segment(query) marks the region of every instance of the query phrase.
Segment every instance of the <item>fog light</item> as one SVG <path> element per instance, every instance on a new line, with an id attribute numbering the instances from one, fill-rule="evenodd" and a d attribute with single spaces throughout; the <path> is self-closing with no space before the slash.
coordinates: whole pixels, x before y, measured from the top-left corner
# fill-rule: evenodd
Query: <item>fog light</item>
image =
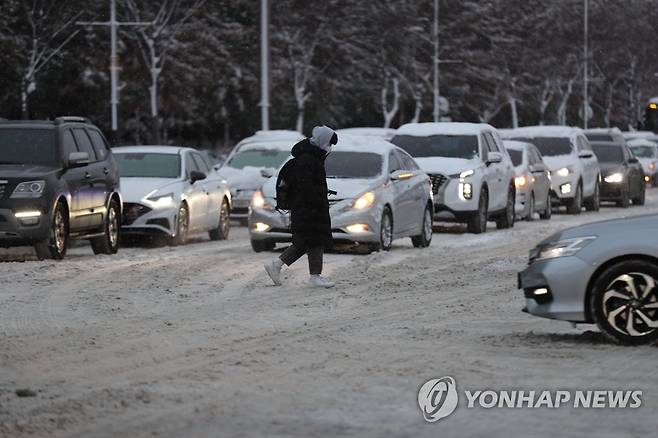
<path id="1" fill-rule="evenodd" d="M 560 186 L 560 191 L 562 194 L 566 194 L 571 193 L 572 187 L 570 183 L 567 183 Z"/>
<path id="2" fill-rule="evenodd" d="M 649 176 L 645 176 L 644 178 L 645 182 L 650 182 L 650 178 Z"/>
<path id="3" fill-rule="evenodd" d="M 544 295 L 548 294 L 548 289 L 546 288 L 538 288 L 533 291 L 533 295 L 537 296 L 538 295 Z"/>
<path id="4" fill-rule="evenodd" d="M 263 223 L 258 222 L 254 224 L 254 230 L 260 232 L 265 232 L 271 228 L 270 225 Z"/>
<path id="5" fill-rule="evenodd" d="M 369 228 L 367 224 L 353 224 L 346 227 L 347 231 L 351 233 L 360 233 L 367 232 Z"/>
<path id="6" fill-rule="evenodd" d="M 460 182 L 458 187 L 458 191 L 459 195 L 462 200 L 470 200 L 472 197 L 472 184 L 470 183 L 464 183 Z"/>

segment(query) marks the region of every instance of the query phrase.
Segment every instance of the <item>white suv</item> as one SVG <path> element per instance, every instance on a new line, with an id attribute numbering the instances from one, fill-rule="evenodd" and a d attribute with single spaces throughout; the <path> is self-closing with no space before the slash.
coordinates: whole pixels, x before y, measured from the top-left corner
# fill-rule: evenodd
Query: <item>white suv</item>
<path id="1" fill-rule="evenodd" d="M 534 144 L 540 151 L 550 171 L 551 177 L 551 191 L 552 205 L 566 205 L 568 214 L 580 214 L 583 206 L 589 211 L 598 211 L 600 203 L 599 189 L 600 177 L 599 163 L 582 129 L 574 127 L 556 126 L 533 126 L 516 129 L 507 135 L 509 139 L 524 141 Z"/>
<path id="2" fill-rule="evenodd" d="M 407 151 L 430 177 L 434 196 L 434 218 L 438 221 L 467 222 L 469 232 L 481 233 L 486 231 L 487 220 L 491 219 L 495 220 L 498 228 L 509 228 L 513 226 L 515 201 L 514 167 L 495 128 L 487 124 L 457 123 L 412 123 L 401 126 L 397 131 L 391 142 Z"/>

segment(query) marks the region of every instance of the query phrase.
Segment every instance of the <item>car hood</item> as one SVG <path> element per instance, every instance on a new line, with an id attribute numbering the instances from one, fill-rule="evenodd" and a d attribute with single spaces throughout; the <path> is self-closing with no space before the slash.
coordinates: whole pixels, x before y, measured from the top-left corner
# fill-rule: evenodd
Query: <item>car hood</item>
<path id="1" fill-rule="evenodd" d="M 608 175 L 606 174 L 612 173 L 616 171 L 624 172 L 623 164 L 619 163 L 613 163 L 599 162 L 599 166 L 601 171 L 603 175 Z"/>
<path id="2" fill-rule="evenodd" d="M 169 192 L 165 191 L 167 190 L 174 193 L 176 184 L 180 183 L 181 179 L 157 178 L 121 177 L 120 183 L 121 185 L 121 191 L 124 202 L 137 203 L 144 199 L 148 195 L 155 191 L 165 194 Z"/>
<path id="3" fill-rule="evenodd" d="M 14 178 L 29 179 L 43 177 L 60 169 L 56 167 L 32 164 L 0 164 L 0 179 L 5 178 Z"/>
<path id="4" fill-rule="evenodd" d="M 367 191 L 372 190 L 381 184 L 381 179 L 357 179 L 335 178 L 328 178 L 327 183 L 328 189 L 337 192 L 337 195 L 331 195 L 330 199 L 336 200 L 349 199 L 353 198 Z M 264 196 L 270 198 L 276 198 L 276 193 L 275 187 L 276 183 L 276 178 L 272 178 L 263 185 L 262 190 Z"/>
<path id="5" fill-rule="evenodd" d="M 574 158 L 570 155 L 558 155 L 556 156 L 543 156 L 544 161 L 550 171 L 553 172 L 557 170 L 574 164 Z"/>
<path id="6" fill-rule="evenodd" d="M 451 175 L 460 173 L 467 170 L 475 169 L 481 166 L 481 162 L 477 159 L 466 159 L 442 157 L 420 157 L 415 159 L 418 165 L 427 173 L 438 173 L 446 175 Z"/>
<path id="7" fill-rule="evenodd" d="M 626 233 L 630 230 L 636 231 L 646 231 L 647 234 L 655 234 L 658 230 L 658 214 L 651 214 L 626 218 L 621 218 L 608 220 L 586 224 L 571 228 L 566 229 L 554 234 L 540 243 L 540 245 L 554 242 L 565 239 L 589 236 L 594 236 L 603 237 L 622 233 Z"/>
<path id="8" fill-rule="evenodd" d="M 249 166 L 242 169 L 238 169 L 227 166 L 223 166 L 217 171 L 218 175 L 227 180 L 229 186 L 231 191 L 240 190 L 258 190 L 269 178 L 265 178 L 259 173 L 264 169 L 270 170 L 272 174 L 276 173 L 276 169 L 272 168 L 262 168 Z"/>

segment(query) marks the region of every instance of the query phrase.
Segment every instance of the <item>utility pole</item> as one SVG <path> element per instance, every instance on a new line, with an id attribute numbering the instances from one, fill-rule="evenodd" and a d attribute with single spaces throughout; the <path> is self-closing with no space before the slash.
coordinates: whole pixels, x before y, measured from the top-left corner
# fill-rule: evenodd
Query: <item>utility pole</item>
<path id="1" fill-rule="evenodd" d="M 584 0 L 584 47 L 584 66 L 583 89 L 583 125 L 584 129 L 588 128 L 589 107 L 588 96 L 588 63 L 589 59 L 588 40 L 588 0 Z"/>
<path id="2" fill-rule="evenodd" d="M 112 143 L 116 140 L 117 136 L 118 124 L 117 119 L 118 93 L 119 89 L 118 84 L 118 72 L 120 68 L 117 56 L 117 31 L 119 26 L 151 26 L 152 22 L 118 22 L 116 19 L 116 0 L 110 0 L 110 20 L 106 22 L 76 22 L 77 25 L 86 26 L 102 26 L 110 28 L 111 54 L 110 59 L 111 87 L 111 94 L 110 98 L 111 108 L 111 129 Z"/>
<path id="3" fill-rule="evenodd" d="M 268 32 L 269 24 L 269 9 L 268 0 L 261 0 L 261 100 L 260 104 L 261 108 L 261 130 L 269 130 L 269 109 L 270 105 L 269 96 L 269 36 Z"/>
<path id="4" fill-rule="evenodd" d="M 439 99 L 440 95 L 439 80 L 439 6 L 439 0 L 434 0 L 434 12 L 433 35 L 434 48 L 433 61 L 433 122 L 440 122 L 440 104 Z"/>

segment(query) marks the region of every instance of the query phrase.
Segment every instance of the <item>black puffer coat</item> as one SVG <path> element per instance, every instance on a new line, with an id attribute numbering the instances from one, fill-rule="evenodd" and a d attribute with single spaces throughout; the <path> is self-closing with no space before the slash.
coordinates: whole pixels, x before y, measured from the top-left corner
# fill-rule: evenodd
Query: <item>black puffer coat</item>
<path id="1" fill-rule="evenodd" d="M 328 247 L 332 246 L 331 224 L 329 212 L 328 193 L 324 163 L 326 155 L 324 151 L 310 143 L 308 139 L 304 139 L 293 147 L 291 153 L 295 159 L 295 189 L 291 211 L 291 227 L 294 244 L 305 247 L 323 246 Z"/>

